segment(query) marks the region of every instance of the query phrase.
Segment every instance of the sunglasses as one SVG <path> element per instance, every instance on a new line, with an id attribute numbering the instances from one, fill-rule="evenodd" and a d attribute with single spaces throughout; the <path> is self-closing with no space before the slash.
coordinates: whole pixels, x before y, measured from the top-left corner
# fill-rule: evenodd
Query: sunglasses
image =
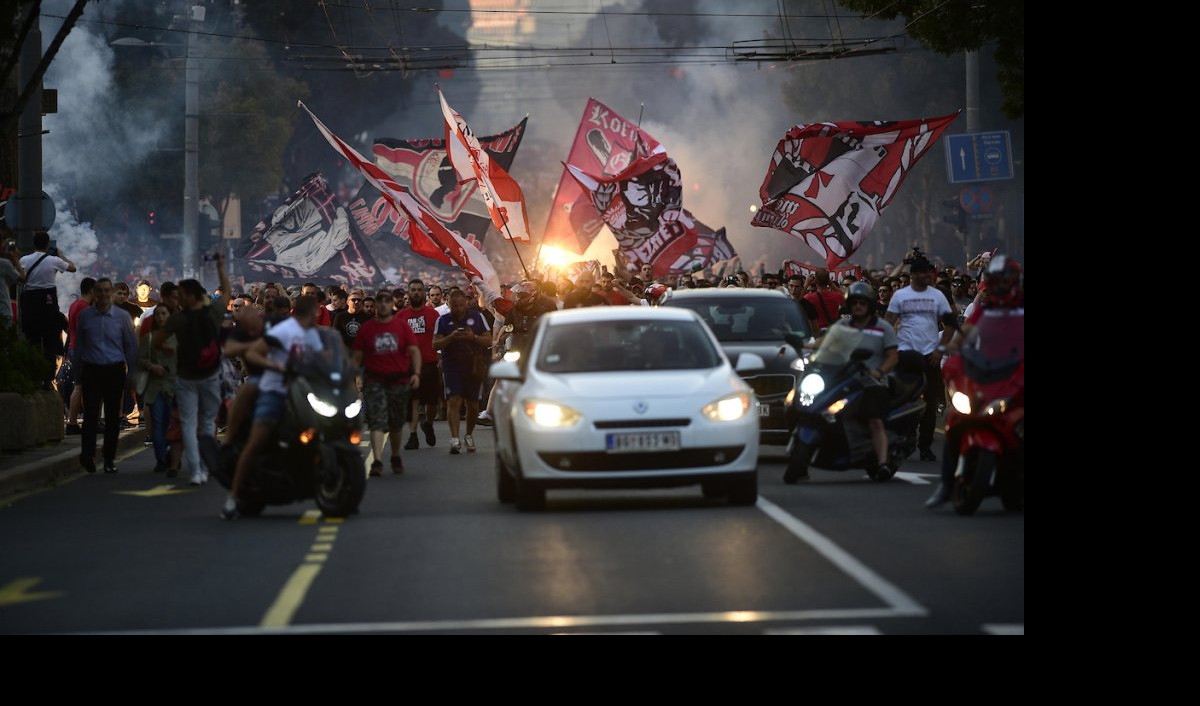
<path id="1" fill-rule="evenodd" d="M 349 301 L 356 303 L 358 303 L 362 302 L 362 299 L 360 298 L 351 298 Z"/>

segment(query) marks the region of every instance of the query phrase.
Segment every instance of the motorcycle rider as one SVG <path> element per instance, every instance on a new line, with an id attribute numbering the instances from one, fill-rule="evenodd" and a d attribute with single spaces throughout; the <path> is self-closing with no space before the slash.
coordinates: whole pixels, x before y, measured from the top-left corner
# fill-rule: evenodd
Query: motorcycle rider
<path id="1" fill-rule="evenodd" d="M 237 506 L 238 493 L 256 459 L 257 451 L 270 441 L 275 428 L 285 413 L 288 387 L 285 376 L 289 356 L 308 348 L 319 350 L 322 343 L 313 328 L 316 324 L 320 302 L 315 296 L 302 295 L 295 301 L 292 317 L 274 326 L 261 338 L 243 352 L 245 361 L 264 370 L 254 408 L 254 420 L 247 442 L 238 457 L 229 495 L 221 512 L 223 519 L 235 519 L 239 517 Z"/>
<path id="2" fill-rule="evenodd" d="M 986 269 L 981 290 L 983 297 L 946 347 L 947 354 L 958 353 L 963 343 L 971 334 L 979 320 L 988 310 L 1023 311 L 1023 270 L 1019 262 L 1001 254 L 992 257 Z M 955 470 L 950 445 L 959 443 L 957 439 L 948 434 L 945 440 L 941 481 L 925 504 L 928 509 L 937 508 L 950 500 Z"/>
<path id="3" fill-rule="evenodd" d="M 872 447 L 878 467 L 889 476 L 895 472 L 888 462 L 888 439 L 883 419 L 886 414 L 889 397 L 887 376 L 899 363 L 898 340 L 895 330 L 890 323 L 877 315 L 875 307 L 876 296 L 872 287 L 863 280 L 850 285 L 845 299 L 851 315 L 849 319 L 836 319 L 830 328 L 837 326 L 849 327 L 859 331 L 863 334 L 857 347 L 872 350 L 872 356 L 864 361 L 867 372 L 873 382 L 864 389 L 859 411 L 870 432 Z M 808 477 L 806 472 L 797 479 L 802 480 Z"/>

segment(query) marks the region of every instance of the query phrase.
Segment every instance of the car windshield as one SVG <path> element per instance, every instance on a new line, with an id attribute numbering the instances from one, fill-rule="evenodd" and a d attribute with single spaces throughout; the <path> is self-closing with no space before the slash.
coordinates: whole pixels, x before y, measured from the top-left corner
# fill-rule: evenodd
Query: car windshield
<path id="1" fill-rule="evenodd" d="M 770 298 L 716 301 L 709 299 L 681 299 L 670 301 L 670 305 L 691 309 L 701 316 L 721 342 L 754 341 L 782 341 L 788 332 L 803 337 L 810 336 L 807 322 L 796 302 L 785 298 Z"/>
<path id="2" fill-rule="evenodd" d="M 700 323 L 693 321 L 614 320 L 546 326 L 538 354 L 538 369 L 553 373 L 655 370 L 708 369 L 720 365 L 723 359 Z"/>

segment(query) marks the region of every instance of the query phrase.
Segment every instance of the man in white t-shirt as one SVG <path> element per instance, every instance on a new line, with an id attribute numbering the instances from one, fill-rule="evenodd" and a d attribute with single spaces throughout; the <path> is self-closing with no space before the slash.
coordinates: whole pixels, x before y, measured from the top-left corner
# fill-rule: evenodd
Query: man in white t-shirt
<path id="1" fill-rule="evenodd" d="M 68 259 L 59 255 L 56 248 L 51 252 L 49 232 L 40 229 L 33 236 L 34 251 L 20 259 L 20 264 L 26 275 L 26 282 L 20 298 L 21 327 L 28 341 L 40 349 L 49 361 L 55 362 L 56 357 L 63 354 L 62 345 L 63 316 L 59 308 L 56 286 L 56 275 L 60 272 L 76 272 L 76 265 Z"/>
<path id="2" fill-rule="evenodd" d="M 940 367 L 942 355 L 938 347 L 947 343 L 955 330 L 948 326 L 939 332 L 939 323 L 945 315 L 953 316 L 949 302 L 941 291 L 931 286 L 935 267 L 925 258 L 918 254 L 911 261 L 911 284 L 895 292 L 888 306 L 886 318 L 896 329 L 900 352 L 913 351 L 922 355 L 927 363 L 925 371 L 926 381 L 924 396 L 926 407 L 919 424 L 918 443 L 921 461 L 935 461 L 937 456 L 931 450 L 939 403 L 944 402 L 945 392 Z"/>

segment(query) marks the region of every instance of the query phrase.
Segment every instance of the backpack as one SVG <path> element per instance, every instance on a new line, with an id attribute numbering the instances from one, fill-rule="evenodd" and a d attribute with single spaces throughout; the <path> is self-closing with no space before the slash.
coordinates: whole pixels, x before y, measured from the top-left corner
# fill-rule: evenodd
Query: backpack
<path id="1" fill-rule="evenodd" d="M 221 351 L 218 344 L 216 326 L 206 309 L 198 313 L 193 312 L 189 314 L 192 319 L 193 335 L 198 345 L 199 353 L 197 357 L 195 367 L 198 372 L 208 372 L 216 369 L 221 362 Z"/>

